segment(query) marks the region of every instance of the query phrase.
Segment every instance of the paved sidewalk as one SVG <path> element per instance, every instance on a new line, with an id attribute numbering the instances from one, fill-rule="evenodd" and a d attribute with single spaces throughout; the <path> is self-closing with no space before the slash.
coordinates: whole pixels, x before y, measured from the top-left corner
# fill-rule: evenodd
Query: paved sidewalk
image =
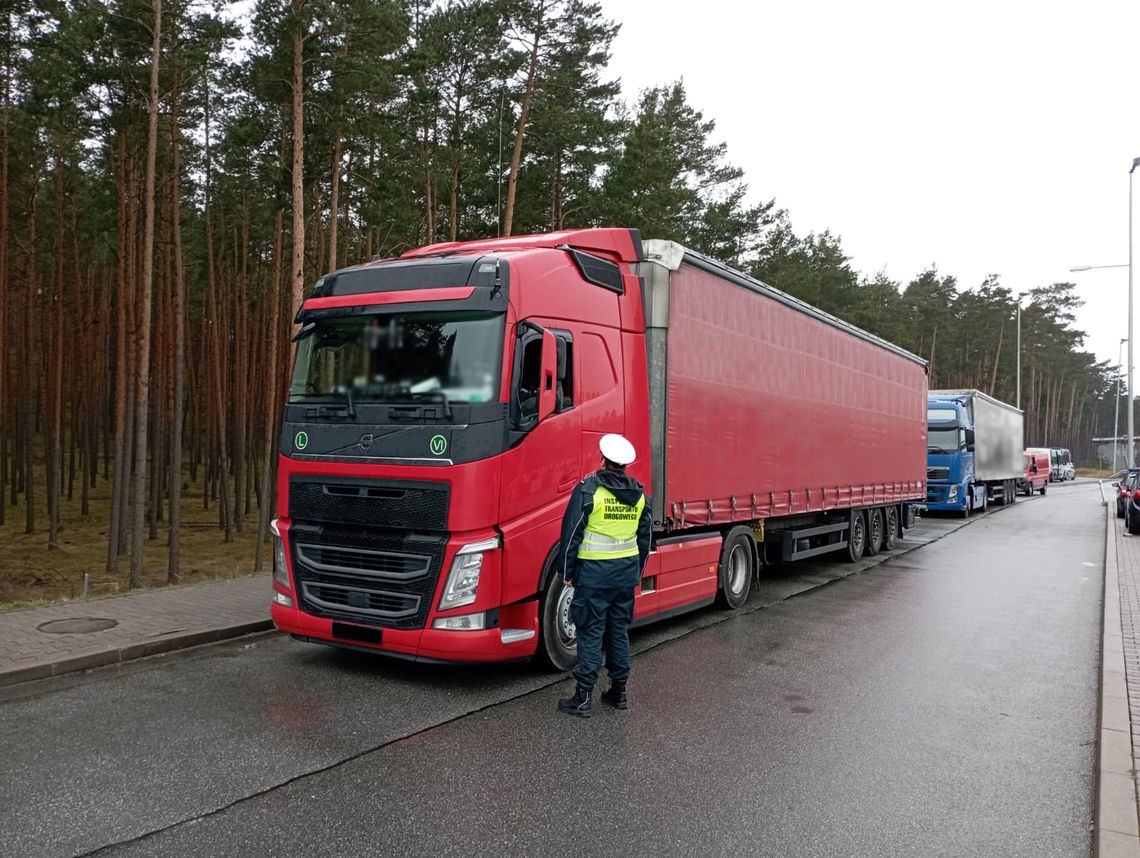
<path id="1" fill-rule="evenodd" d="M 268 574 L 156 589 L 103 598 L 0 613 L 0 686 L 74 672 L 215 641 L 273 628 L 268 614 L 272 592 Z"/>
<path id="2" fill-rule="evenodd" d="M 1122 520 L 1115 518 L 1115 500 L 1112 488 L 1102 483 L 1102 494 L 1106 500 L 1106 537 L 1104 615 L 1097 794 L 1095 828 L 1095 854 L 1101 858 L 1120 857 L 1140 858 L 1140 811 L 1137 795 L 1137 762 L 1140 758 L 1140 536 L 1131 536 L 1124 530 Z"/>

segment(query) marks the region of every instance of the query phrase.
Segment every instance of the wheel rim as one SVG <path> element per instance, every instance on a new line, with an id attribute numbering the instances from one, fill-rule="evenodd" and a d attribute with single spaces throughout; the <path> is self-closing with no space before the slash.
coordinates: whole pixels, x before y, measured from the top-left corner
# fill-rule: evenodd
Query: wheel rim
<path id="1" fill-rule="evenodd" d="M 576 641 L 576 627 L 571 615 L 570 609 L 574 593 L 573 585 L 563 586 L 555 607 L 555 624 L 559 642 L 566 648 L 572 647 Z"/>
<path id="2" fill-rule="evenodd" d="M 882 520 L 881 515 L 872 515 L 871 533 L 872 545 L 876 546 L 880 544 L 882 540 Z"/>
<path id="3" fill-rule="evenodd" d="M 747 578 L 748 570 L 748 559 L 745 546 L 739 544 L 733 548 L 729 558 L 727 588 L 734 595 L 741 593 Z"/>
<path id="4" fill-rule="evenodd" d="M 897 530 L 897 514 L 893 509 L 887 512 L 886 519 L 886 538 L 884 542 L 893 543 Z"/>
<path id="5" fill-rule="evenodd" d="M 862 516 L 860 514 L 856 519 L 852 529 L 852 543 L 857 552 L 861 554 L 865 544 L 864 536 L 865 532 Z"/>

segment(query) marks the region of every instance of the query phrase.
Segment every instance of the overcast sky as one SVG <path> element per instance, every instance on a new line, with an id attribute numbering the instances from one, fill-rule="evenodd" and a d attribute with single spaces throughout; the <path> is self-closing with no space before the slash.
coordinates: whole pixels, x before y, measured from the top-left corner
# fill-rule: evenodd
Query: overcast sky
<path id="1" fill-rule="evenodd" d="M 1128 263 L 1128 169 L 1140 150 L 1140 2 L 920 2 L 789 0 L 600 0 L 607 16 L 623 25 L 609 66 L 631 101 L 645 87 L 683 77 L 692 104 L 717 122 L 717 137 L 727 143 L 730 161 L 744 169 L 753 195 L 787 209 L 797 232 L 832 230 L 863 274 L 882 270 L 904 283 L 930 264 L 957 278 L 960 288 L 975 288 L 991 272 L 1013 291 L 1072 279 L 1086 303 L 1076 318 L 1092 351 L 1115 365 L 1119 341 L 1127 332 L 1127 268 L 1071 274 L 1070 266 Z"/>

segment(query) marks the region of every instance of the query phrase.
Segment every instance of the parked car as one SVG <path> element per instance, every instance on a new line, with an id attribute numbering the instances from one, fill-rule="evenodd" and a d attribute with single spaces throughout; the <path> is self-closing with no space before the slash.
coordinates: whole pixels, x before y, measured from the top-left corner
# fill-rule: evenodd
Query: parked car
<path id="1" fill-rule="evenodd" d="M 1068 449 L 1062 448 L 1050 448 L 1051 460 L 1051 472 L 1050 481 L 1058 482 L 1075 479 L 1075 467 L 1072 461 L 1071 453 Z"/>
<path id="2" fill-rule="evenodd" d="M 1120 481 L 1114 482 L 1113 486 L 1117 488 L 1116 513 L 1118 518 L 1125 518 L 1127 500 L 1140 485 L 1140 468 L 1133 467 L 1128 469 Z"/>
<path id="3" fill-rule="evenodd" d="M 1038 491 L 1042 495 L 1046 494 L 1047 486 L 1050 479 L 1051 469 L 1051 454 L 1048 448 L 1029 448 L 1024 451 L 1024 475 L 1019 479 L 1019 490 L 1024 492 L 1028 496 Z"/>
<path id="4" fill-rule="evenodd" d="M 1124 518 L 1124 524 L 1130 535 L 1140 535 L 1140 479 L 1139 477 L 1137 483 L 1124 500 L 1125 511 Z"/>

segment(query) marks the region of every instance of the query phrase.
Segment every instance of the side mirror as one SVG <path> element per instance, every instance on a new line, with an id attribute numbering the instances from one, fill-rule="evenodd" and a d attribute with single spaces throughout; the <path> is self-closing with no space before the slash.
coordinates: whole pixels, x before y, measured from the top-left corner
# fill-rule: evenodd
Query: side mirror
<path id="1" fill-rule="evenodd" d="M 1119 488 L 1121 484 L 1120 484 L 1119 480 L 1111 483 L 1112 487 Z"/>
<path id="2" fill-rule="evenodd" d="M 968 449 L 972 449 L 975 443 L 975 431 L 972 429 L 965 429 L 965 441 Z"/>
<path id="3" fill-rule="evenodd" d="M 556 337 L 548 330 L 543 330 L 542 339 L 542 349 L 538 412 L 539 423 L 554 413 L 557 404 L 556 387 L 558 368 L 558 349 Z"/>

